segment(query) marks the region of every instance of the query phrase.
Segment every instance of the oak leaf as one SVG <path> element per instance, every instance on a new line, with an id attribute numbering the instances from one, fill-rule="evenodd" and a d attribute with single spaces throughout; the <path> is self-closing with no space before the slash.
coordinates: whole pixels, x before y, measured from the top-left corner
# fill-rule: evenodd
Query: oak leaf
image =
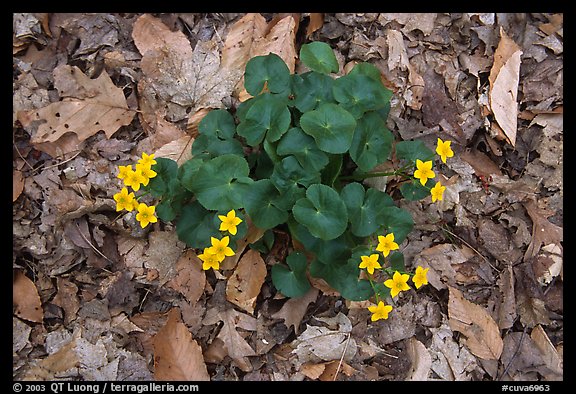
<path id="1" fill-rule="evenodd" d="M 301 297 L 295 298 L 291 298 L 287 301 L 284 304 L 280 310 L 271 316 L 273 319 L 283 319 L 287 327 L 293 326 L 296 334 L 299 334 L 299 327 L 302 320 L 310 303 L 315 302 L 319 292 L 317 288 L 312 287 L 306 294 Z"/>
<path id="2" fill-rule="evenodd" d="M 249 313 L 253 314 L 256 301 L 267 274 L 266 265 L 259 252 L 255 250 L 248 250 L 240 260 L 234 272 L 227 282 L 226 291 L 226 299 Z"/>

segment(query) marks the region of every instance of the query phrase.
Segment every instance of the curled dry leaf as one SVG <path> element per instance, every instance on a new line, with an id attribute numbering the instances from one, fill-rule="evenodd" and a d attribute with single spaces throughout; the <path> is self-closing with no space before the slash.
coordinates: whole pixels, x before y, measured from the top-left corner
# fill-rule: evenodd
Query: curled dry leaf
<path id="1" fill-rule="evenodd" d="M 154 337 L 154 376 L 156 380 L 173 381 L 209 381 L 210 379 L 202 353 L 202 349 L 198 343 L 193 339 L 185 324 L 181 322 L 180 312 L 178 308 L 172 308 L 168 314 L 168 319 L 165 325 Z"/>
<path id="2" fill-rule="evenodd" d="M 427 349 L 422 342 L 418 341 L 415 337 L 411 337 L 408 341 L 408 345 L 407 348 L 409 356 L 412 362 L 412 368 L 405 380 L 408 381 L 428 381 L 428 374 L 431 368 L 432 362 L 431 356 Z"/>
<path id="3" fill-rule="evenodd" d="M 22 192 L 24 188 L 24 178 L 21 171 L 17 170 L 13 170 L 13 202 L 15 202 L 18 198 Z"/>
<path id="4" fill-rule="evenodd" d="M 40 298 L 36 287 L 32 281 L 21 271 L 15 271 L 13 282 L 13 301 L 14 313 L 16 316 L 29 321 L 38 323 L 42 323 L 43 319 L 43 311 Z"/>
<path id="5" fill-rule="evenodd" d="M 295 298 L 291 298 L 285 302 L 280 310 L 271 316 L 273 319 L 283 319 L 287 327 L 293 327 L 296 334 L 299 334 L 299 327 L 302 320 L 310 303 L 315 302 L 318 295 L 318 289 L 312 286 L 307 293 L 301 297 Z"/>
<path id="6" fill-rule="evenodd" d="M 498 326 L 494 320 L 484 308 L 465 299 L 459 290 L 449 286 L 449 301 L 448 306 L 449 320 L 449 324 L 452 330 L 461 332 L 466 337 L 464 341 L 470 352 L 479 357 L 488 360 L 499 360 L 503 347 L 503 343 Z"/>
<path id="7" fill-rule="evenodd" d="M 524 205 L 533 223 L 532 230 L 532 237 L 524 256 L 525 261 L 537 255 L 542 245 L 557 244 L 558 246 L 563 239 L 563 228 L 556 225 L 547 220 L 547 216 L 551 216 L 548 212 L 539 208 L 533 200 L 531 200 L 524 204 Z"/>
<path id="8" fill-rule="evenodd" d="M 494 54 L 494 63 L 489 75 L 490 89 L 489 96 L 491 109 L 498 124 L 504 133 L 508 142 L 515 147 L 516 138 L 518 107 L 517 98 L 520 73 L 520 67 L 522 51 L 520 47 L 510 38 L 501 26 L 500 31 L 501 39 Z"/>
<path id="9" fill-rule="evenodd" d="M 234 272 L 227 282 L 226 291 L 226 299 L 249 313 L 254 313 L 254 309 L 257 297 L 266 277 L 267 272 L 266 265 L 260 254 L 257 250 L 248 250 L 240 260 Z"/>
<path id="10" fill-rule="evenodd" d="M 192 153 L 191 153 L 193 142 L 194 144 L 195 139 L 189 135 L 185 135 L 162 146 L 154 152 L 156 158 L 166 158 L 170 159 L 174 161 L 180 166 L 185 162 L 192 158 Z"/>
<path id="11" fill-rule="evenodd" d="M 201 269 L 202 263 L 193 250 L 186 250 L 180 257 L 176 263 L 175 268 L 177 272 L 175 277 L 166 284 L 183 295 L 192 306 L 199 300 L 203 293 L 206 280 L 205 272 Z"/>
<path id="12" fill-rule="evenodd" d="M 135 114 L 133 110 L 129 109 L 122 90 L 114 85 L 106 71 L 102 72 L 98 78 L 90 79 L 77 66 L 61 65 L 54 70 L 54 85 L 62 99 L 38 110 L 32 110 L 19 117 L 24 127 L 29 126 L 32 121 L 39 120 L 46 121 L 39 126 L 31 141 L 38 149 L 43 150 L 50 154 L 55 149 L 45 149 L 44 143 L 56 144 L 65 154 L 79 148 L 76 144 L 72 149 L 66 140 L 70 138 L 66 133 L 73 133 L 76 140 L 80 143 L 100 131 L 104 131 L 108 139 L 121 127 L 130 124 Z"/>

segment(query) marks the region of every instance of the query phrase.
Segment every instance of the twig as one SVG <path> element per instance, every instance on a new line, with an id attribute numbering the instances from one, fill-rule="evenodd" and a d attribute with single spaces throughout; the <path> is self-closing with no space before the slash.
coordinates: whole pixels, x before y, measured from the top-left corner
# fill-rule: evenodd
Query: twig
<path id="1" fill-rule="evenodd" d="M 58 165 L 64 164 L 72 160 L 78 156 L 82 151 L 83 150 L 78 150 L 78 152 L 70 158 L 60 162 L 49 166 L 43 166 L 39 168 L 39 170 L 52 168 L 55 167 L 60 166 Z"/>
<path id="2" fill-rule="evenodd" d="M 496 380 L 498 381 L 504 377 L 518 353 L 520 349 L 523 339 L 526 333 L 527 326 L 525 326 L 523 330 L 522 335 L 520 339 L 517 347 L 508 364 L 500 376 Z"/>
<path id="3" fill-rule="evenodd" d="M 351 333 L 348 333 L 348 338 L 347 338 L 345 346 L 340 359 L 339 362 L 338 366 L 333 378 L 333 381 L 336 381 L 337 376 L 341 367 L 348 345 L 349 342 L 351 337 Z"/>
<path id="4" fill-rule="evenodd" d="M 462 238 L 448 229 L 447 230 L 446 226 L 442 226 L 442 229 L 457 238 L 476 253 L 477 254 L 487 263 L 492 267 L 495 271 L 500 272 L 495 266 L 490 263 L 488 259 L 484 256 L 477 250 Z"/>
<path id="5" fill-rule="evenodd" d="M 85 237 L 80 228 L 77 222 L 75 224 L 81 237 L 91 246 L 93 250 L 99 254 L 100 256 L 104 258 L 109 262 L 113 264 L 115 263 L 111 260 L 101 252 Z M 111 273 L 110 271 L 103 269 L 103 270 Z"/>

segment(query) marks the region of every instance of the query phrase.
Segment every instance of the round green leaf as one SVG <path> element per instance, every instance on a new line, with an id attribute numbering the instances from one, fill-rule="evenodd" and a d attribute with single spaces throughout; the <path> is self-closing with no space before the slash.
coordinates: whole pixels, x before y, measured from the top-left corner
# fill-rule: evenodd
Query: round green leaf
<path id="1" fill-rule="evenodd" d="M 302 45 L 300 52 L 300 61 L 310 68 L 312 70 L 321 73 L 334 73 L 338 72 L 339 68 L 338 62 L 331 47 L 327 44 L 323 42 L 313 42 Z"/>
<path id="2" fill-rule="evenodd" d="M 179 239 L 187 244 L 190 248 L 204 248 L 210 245 L 210 237 L 220 237 L 220 233 L 214 219 L 214 212 L 209 211 L 204 208 L 196 201 L 183 208 L 179 219 L 176 224 L 176 231 Z"/>
<path id="3" fill-rule="evenodd" d="M 314 138 L 319 148 L 324 152 L 337 154 L 347 152 L 351 145 L 356 124 L 354 117 L 348 111 L 335 104 L 329 103 L 325 103 L 320 105 L 317 109 L 304 113 L 300 119 L 300 124 L 303 131 Z"/>
<path id="4" fill-rule="evenodd" d="M 328 240 L 336 238 L 346 230 L 347 226 L 348 218 L 345 204 L 336 191 L 326 185 L 318 184 L 314 184 L 309 187 L 306 193 L 306 198 L 302 198 L 297 201 L 293 208 L 293 214 L 295 219 L 300 223 L 307 227 L 311 234 L 324 240 Z"/>
<path id="5" fill-rule="evenodd" d="M 366 237 L 376 232 L 382 227 L 381 216 L 383 211 L 393 206 L 393 201 L 391 197 L 385 193 L 375 189 L 371 188 L 366 192 L 363 186 L 358 183 L 350 183 L 343 188 L 341 192 L 341 196 L 346 205 L 351 226 L 351 230 L 354 235 L 361 237 Z"/>
<path id="6" fill-rule="evenodd" d="M 380 215 L 382 223 L 386 229 L 386 233 L 394 233 L 395 242 L 399 244 L 403 241 L 413 228 L 414 224 L 413 220 L 409 212 L 395 206 L 391 206 L 383 210 Z"/>
<path id="7" fill-rule="evenodd" d="M 377 67 L 370 63 L 363 62 L 355 65 L 349 73 L 351 75 L 364 75 L 369 77 L 375 81 L 381 83 L 381 72 Z"/>
<path id="8" fill-rule="evenodd" d="M 192 191 L 195 180 L 196 175 L 201 166 L 203 165 L 204 161 L 203 159 L 197 157 L 193 157 L 193 158 L 183 163 L 183 165 L 178 168 L 178 176 L 182 185 L 188 190 Z"/>
<path id="9" fill-rule="evenodd" d="M 178 166 L 176 162 L 170 159 L 164 158 L 156 158 L 156 164 L 151 167 L 158 174 L 153 178 L 151 178 L 147 187 L 153 196 L 158 197 L 168 194 L 170 194 L 172 181 L 176 179 L 178 172 Z"/>
<path id="10" fill-rule="evenodd" d="M 315 183 L 319 183 L 320 179 L 320 172 L 312 172 L 305 170 L 294 156 L 288 156 L 275 165 L 273 173 L 270 179 L 280 191 L 286 190 L 295 184 L 299 184 L 305 187 Z"/>
<path id="11" fill-rule="evenodd" d="M 198 126 L 198 130 L 200 134 L 215 136 L 225 139 L 230 139 L 234 136 L 236 127 L 232 115 L 227 111 L 223 109 L 217 109 L 209 112 L 200 122 Z"/>
<path id="12" fill-rule="evenodd" d="M 396 153 L 396 157 L 401 160 L 405 160 L 416 163 L 417 158 L 424 162 L 429 161 L 434 159 L 434 152 L 427 147 L 421 140 L 417 140 L 415 141 L 401 141 L 397 143 L 395 147 Z"/>
<path id="13" fill-rule="evenodd" d="M 372 110 L 377 110 L 384 107 L 388 102 L 392 96 L 392 92 L 384 87 L 380 81 L 376 81 L 370 77 L 359 73 L 354 74 L 349 74 L 335 80 L 333 88 L 333 95 L 336 100 L 357 119 L 361 117 L 363 113 Z"/>
<path id="14" fill-rule="evenodd" d="M 288 212 L 278 207 L 276 201 L 280 196 L 277 190 L 269 179 L 264 179 L 252 183 L 245 191 L 243 198 L 244 205 L 247 213 L 256 227 L 263 229 L 269 229 L 275 227 L 280 224 L 286 222 L 288 216 Z"/>
<path id="15" fill-rule="evenodd" d="M 195 178 L 191 186 L 191 190 L 196 196 L 198 200 L 206 209 L 227 211 L 231 209 L 238 209 L 243 206 L 242 197 L 247 185 L 253 181 L 248 177 L 249 171 L 248 164 L 244 158 L 240 156 L 231 154 L 220 156 L 206 162 L 199 168 Z"/>
<path id="16" fill-rule="evenodd" d="M 392 148 L 393 136 L 391 132 L 387 128 L 385 123 L 377 113 L 373 112 L 367 113 L 358 120 L 352 143 L 350 149 L 350 155 L 352 159 L 362 171 L 370 171 L 377 165 L 388 159 Z"/>
<path id="17" fill-rule="evenodd" d="M 247 62 L 244 77 L 244 85 L 247 92 L 253 96 L 259 95 L 266 84 L 270 92 L 275 93 L 279 93 L 287 91 L 290 86 L 290 72 L 288 67 L 282 59 L 273 53 L 263 56 L 258 56 L 254 57 Z"/>
<path id="18" fill-rule="evenodd" d="M 334 102 L 332 90 L 334 81 L 330 76 L 312 71 L 301 75 L 301 78 L 295 80 L 293 89 L 295 97 L 294 104 L 298 110 L 303 113 L 314 109 L 321 103 Z"/>
<path id="19" fill-rule="evenodd" d="M 430 190 L 421 184 L 419 180 L 413 180 L 410 182 L 406 182 L 400 185 L 400 190 L 402 194 L 407 200 L 411 201 L 415 201 L 420 200 L 430 195 Z M 429 178 L 426 183 L 433 182 Z"/>
<path id="20" fill-rule="evenodd" d="M 307 260 L 305 255 L 300 252 L 293 252 L 286 259 L 289 268 L 279 264 L 272 266 L 271 272 L 272 280 L 276 288 L 284 295 L 288 297 L 302 297 L 310 288 L 310 284 L 307 278 L 306 274 Z"/>
<path id="21" fill-rule="evenodd" d="M 318 148 L 313 138 L 306 134 L 299 128 L 294 127 L 289 130 L 283 135 L 278 144 L 276 151 L 277 155 L 294 155 L 303 168 L 313 172 L 319 171 L 327 165 L 329 161 L 328 156 Z"/>
<path id="22" fill-rule="evenodd" d="M 220 156 L 226 154 L 230 154 L 243 155 L 244 152 L 241 143 L 237 140 L 232 138 L 223 140 L 214 135 L 199 134 L 195 140 L 192 147 L 192 154 L 197 155 L 203 153 L 207 153 L 212 157 Z"/>
<path id="23" fill-rule="evenodd" d="M 268 93 L 266 93 L 249 108 L 245 115 L 245 119 L 237 126 L 237 132 L 240 136 L 244 137 L 249 145 L 255 146 L 262 142 L 267 132 L 268 134 L 267 139 L 272 142 L 276 141 L 288 130 L 291 120 L 290 110 L 282 100 Z"/>

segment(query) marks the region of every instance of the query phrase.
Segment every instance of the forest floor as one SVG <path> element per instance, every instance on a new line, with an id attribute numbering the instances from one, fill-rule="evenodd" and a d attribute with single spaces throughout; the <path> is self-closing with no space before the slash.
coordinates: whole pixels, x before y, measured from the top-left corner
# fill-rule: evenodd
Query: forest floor
<path id="1" fill-rule="evenodd" d="M 188 380 L 396 380 L 555 381 L 563 379 L 563 14 L 386 14 L 13 14 L 13 377 L 17 380 Z M 370 62 L 380 70 L 385 86 L 394 92 L 387 126 L 399 140 L 420 140 L 434 151 L 437 138 L 453 141 L 454 157 L 440 168 L 446 187 L 443 201 L 397 201 L 414 218 L 415 228 L 401 245 L 407 267 L 428 267 L 429 286 L 400 294 L 388 319 L 372 322 L 365 303 L 348 301 L 319 281 L 303 298 L 287 299 L 274 288 L 269 272 L 258 285 L 257 297 L 244 303 L 231 302 L 229 280 L 241 267 L 232 265 L 218 272 L 202 270 L 195 253 L 179 240 L 173 225 L 159 222 L 142 230 L 132 214 L 117 213 L 113 195 L 121 190 L 117 166 L 135 162 L 144 151 L 181 162 L 189 154 L 199 120 L 211 108 L 234 108 L 239 104 L 241 74 L 248 58 L 271 51 L 281 56 L 294 73 L 303 70 L 297 56 L 302 43 L 324 41 L 335 50 L 342 76 L 356 62 Z M 269 254 L 260 256 L 268 265 L 278 261 L 292 240 L 279 232 Z M 67 119 L 67 111 L 85 107 L 87 117 Z"/>

